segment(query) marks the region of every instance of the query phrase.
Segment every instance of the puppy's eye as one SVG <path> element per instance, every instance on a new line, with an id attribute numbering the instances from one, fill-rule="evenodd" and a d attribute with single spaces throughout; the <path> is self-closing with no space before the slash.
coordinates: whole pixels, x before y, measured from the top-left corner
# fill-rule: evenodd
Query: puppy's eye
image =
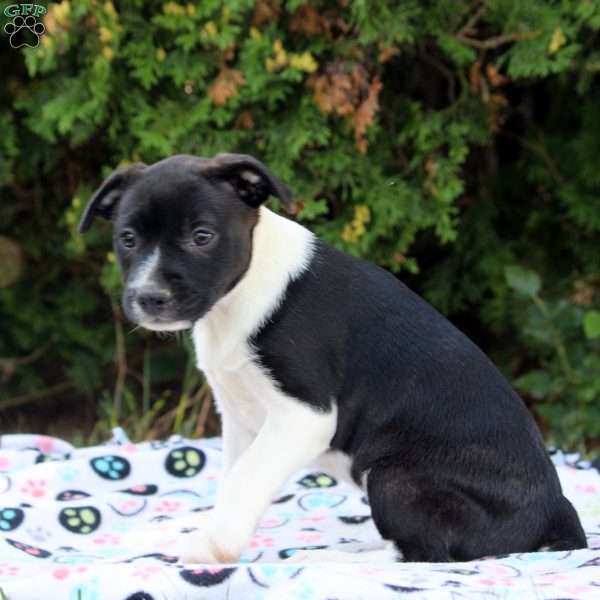
<path id="1" fill-rule="evenodd" d="M 211 241 L 214 236 L 212 232 L 202 228 L 198 228 L 193 231 L 192 236 L 193 243 L 198 246 L 203 246 L 207 244 Z"/>
<path id="2" fill-rule="evenodd" d="M 136 237 L 133 232 L 129 230 L 124 230 L 126 231 L 121 232 L 119 238 L 123 246 L 127 248 L 131 248 L 135 247 L 136 243 Z"/>

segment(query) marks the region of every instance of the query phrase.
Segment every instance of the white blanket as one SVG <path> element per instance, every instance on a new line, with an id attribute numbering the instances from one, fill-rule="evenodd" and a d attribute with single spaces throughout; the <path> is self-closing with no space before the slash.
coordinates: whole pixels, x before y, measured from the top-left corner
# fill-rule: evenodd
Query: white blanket
<path id="1" fill-rule="evenodd" d="M 553 456 L 566 495 L 573 501 L 583 521 L 590 544 L 589 551 L 519 554 L 464 563 L 438 564 L 350 563 L 294 564 L 281 560 L 300 548 L 315 548 L 358 542 L 371 543 L 379 541 L 365 498 L 353 487 L 326 474 L 303 470 L 287 484 L 264 518 L 240 564 L 216 566 L 182 565 L 169 553 L 167 540 L 158 547 L 141 548 L 127 543 L 133 536 L 142 541 L 172 520 L 212 506 L 221 455 L 220 439 L 190 440 L 173 437 L 164 442 L 131 444 L 118 429 L 114 439 L 106 445 L 75 450 L 64 441 L 37 435 L 7 435 L 0 437 L 0 600 L 183 600 L 187 599 L 300 600 L 406 598 L 431 600 L 600 599 L 600 477 L 594 467 L 557 451 Z"/>

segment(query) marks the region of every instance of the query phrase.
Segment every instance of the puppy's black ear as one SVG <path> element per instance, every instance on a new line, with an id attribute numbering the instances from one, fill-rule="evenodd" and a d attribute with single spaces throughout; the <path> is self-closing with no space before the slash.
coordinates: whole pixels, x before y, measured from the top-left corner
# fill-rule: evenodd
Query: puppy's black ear
<path id="1" fill-rule="evenodd" d="M 249 155 L 222 153 L 211 159 L 201 161 L 202 174 L 209 178 L 213 177 L 223 179 L 231 184 L 245 203 L 253 207 L 257 207 L 265 201 L 271 195 L 279 198 L 288 208 L 292 203 L 292 194 L 289 188 L 277 179 L 262 162 Z"/>
<path id="2" fill-rule="evenodd" d="M 134 164 L 114 172 L 103 182 L 90 199 L 84 211 L 79 224 L 79 233 L 85 233 L 90 227 L 95 217 L 100 217 L 108 220 L 112 219 L 116 207 L 124 191 L 134 180 L 138 178 L 146 167 L 145 163 L 134 163 Z"/>

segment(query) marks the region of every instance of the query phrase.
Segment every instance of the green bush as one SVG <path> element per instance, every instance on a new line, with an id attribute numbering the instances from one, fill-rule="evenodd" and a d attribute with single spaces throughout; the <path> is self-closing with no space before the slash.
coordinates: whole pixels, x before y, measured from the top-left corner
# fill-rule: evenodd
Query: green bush
<path id="1" fill-rule="evenodd" d="M 98 424 L 90 439 L 103 436 L 110 425 L 122 420 L 137 437 L 177 431 L 201 434 L 207 396 L 185 343 L 161 342 L 141 331 L 129 335 L 118 308 L 118 275 L 110 249 L 110 226 L 96 226 L 86 239 L 76 235 L 76 222 L 93 188 L 117 165 L 140 160 L 151 162 L 177 152 L 209 156 L 224 150 L 258 155 L 296 192 L 296 218 L 338 247 L 397 272 L 479 343 L 511 379 L 540 418 L 551 442 L 592 450 L 600 438 L 600 336 L 600 173 L 599 0 L 413 0 L 351 1 L 205 0 L 201 3 L 65 0 L 49 4 L 39 47 L 12 49 L 4 35 L 0 63 L 4 77 L 0 98 L 10 110 L 0 114 L 0 226 L 0 352 L 1 406 L 9 421 L 32 407 L 86 407 Z"/>

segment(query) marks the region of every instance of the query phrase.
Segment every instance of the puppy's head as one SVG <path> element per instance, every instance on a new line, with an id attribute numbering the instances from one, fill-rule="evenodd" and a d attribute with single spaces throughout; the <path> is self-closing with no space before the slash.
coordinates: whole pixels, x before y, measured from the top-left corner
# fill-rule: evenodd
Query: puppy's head
<path id="1" fill-rule="evenodd" d="M 114 249 L 124 278 L 123 308 L 128 318 L 146 328 L 159 331 L 172 331 L 189 328 L 199 319 L 242 278 L 248 267 L 252 252 L 252 231 L 258 219 L 258 207 L 272 194 L 288 205 L 291 201 L 291 194 L 288 188 L 277 180 L 261 162 L 248 155 L 219 154 L 213 160 L 184 155 L 177 155 L 149 166 L 139 163 L 115 172 L 106 179 L 90 200 L 82 217 L 79 228 L 82 233 L 88 230 L 96 216 L 112 221 Z"/>

